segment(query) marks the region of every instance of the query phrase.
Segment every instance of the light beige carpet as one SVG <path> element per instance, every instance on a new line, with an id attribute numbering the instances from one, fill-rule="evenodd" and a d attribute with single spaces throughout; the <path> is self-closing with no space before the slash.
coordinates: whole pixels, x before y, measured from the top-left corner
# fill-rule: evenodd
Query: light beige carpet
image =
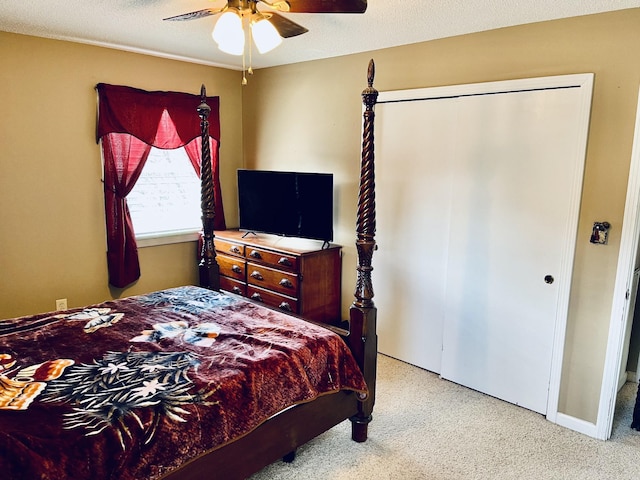
<path id="1" fill-rule="evenodd" d="M 513 479 L 550 480 L 640 480 L 640 433 L 629 428 L 637 384 L 629 383 L 620 391 L 612 438 L 606 443 L 549 423 L 543 416 L 441 379 L 436 375 L 380 354 L 378 362 L 378 384 L 376 404 L 367 442 L 360 444 L 350 441 L 350 423 L 346 421 L 300 448 L 294 463 L 277 462 L 251 477 L 251 480 L 313 480 L 317 479 L 340 480 L 369 479 L 482 480 Z"/>

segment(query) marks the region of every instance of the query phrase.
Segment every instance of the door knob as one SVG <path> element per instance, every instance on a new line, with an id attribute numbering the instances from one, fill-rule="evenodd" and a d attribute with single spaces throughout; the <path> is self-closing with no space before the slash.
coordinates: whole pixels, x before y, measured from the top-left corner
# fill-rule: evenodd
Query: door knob
<path id="1" fill-rule="evenodd" d="M 546 275 L 544 278 L 545 283 L 550 284 L 552 284 L 554 281 L 555 280 L 553 276 L 551 275 Z"/>

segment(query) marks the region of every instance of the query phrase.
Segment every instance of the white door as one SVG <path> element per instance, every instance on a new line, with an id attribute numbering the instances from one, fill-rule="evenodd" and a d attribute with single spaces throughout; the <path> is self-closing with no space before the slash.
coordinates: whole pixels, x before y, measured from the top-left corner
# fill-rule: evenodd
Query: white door
<path id="1" fill-rule="evenodd" d="M 377 251 L 374 256 L 375 300 L 379 312 L 378 335 L 380 351 L 401 360 L 434 372 L 440 372 L 443 330 L 444 304 L 443 300 L 446 272 L 446 254 L 449 228 L 451 187 L 451 160 L 455 146 L 455 131 L 450 127 L 455 123 L 457 106 L 446 100 L 431 100 L 420 102 L 401 102 L 385 105 L 384 114 L 376 117 L 376 129 L 384 134 L 376 137 L 376 165 Z"/>
<path id="2" fill-rule="evenodd" d="M 581 129 L 580 110 L 571 107 L 580 93 L 578 89 L 559 89 L 509 93 L 463 98 L 465 115 L 459 118 L 460 139 L 455 157 L 456 194 L 452 197 L 450 238 L 448 256 L 442 366 L 442 377 L 541 413 L 546 413 L 560 285 L 571 282 L 564 266 L 567 244 L 575 242 L 573 191 L 578 146 L 574 140 Z"/>
<path id="3" fill-rule="evenodd" d="M 627 311 L 625 317 L 625 333 L 623 343 L 622 342 L 623 348 L 620 361 L 618 382 L 617 391 L 621 389 L 628 380 L 627 365 L 629 359 L 631 334 L 633 329 L 634 318 L 636 301 L 638 289 L 638 285 L 640 278 L 640 268 L 635 268 L 633 274 L 630 288 L 627 293 Z M 640 372 L 640 368 L 636 368 L 636 383 Z"/>
<path id="4" fill-rule="evenodd" d="M 556 411 L 572 265 L 588 125 L 592 76 L 571 76 L 382 93 L 376 109 L 376 171 L 379 249 L 374 256 L 375 299 L 379 312 L 379 351 L 441 374 L 445 378 L 545 414 L 550 397 L 551 413 Z"/>

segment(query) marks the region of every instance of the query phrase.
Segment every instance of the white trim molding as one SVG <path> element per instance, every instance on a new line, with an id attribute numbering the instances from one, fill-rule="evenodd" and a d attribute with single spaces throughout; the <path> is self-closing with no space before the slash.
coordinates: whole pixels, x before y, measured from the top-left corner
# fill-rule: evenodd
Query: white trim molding
<path id="1" fill-rule="evenodd" d="M 627 291 L 630 287 L 634 272 L 640 233 L 640 102 L 638 102 L 632 151 L 624 214 L 621 234 L 621 238 L 609 331 L 597 421 L 597 433 L 596 438 L 607 439 L 611 436 L 617 391 L 626 326 L 628 306 Z"/>
<path id="2" fill-rule="evenodd" d="M 603 438 L 598 438 L 597 433 L 597 427 L 595 424 L 561 413 L 557 413 L 556 418 L 556 424 L 558 425 L 594 438 L 604 440 Z"/>

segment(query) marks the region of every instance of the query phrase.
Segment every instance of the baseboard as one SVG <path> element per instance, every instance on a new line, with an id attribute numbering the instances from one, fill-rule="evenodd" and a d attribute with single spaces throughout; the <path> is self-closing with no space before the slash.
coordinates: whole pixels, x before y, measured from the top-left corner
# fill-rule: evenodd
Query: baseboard
<path id="1" fill-rule="evenodd" d="M 607 440 L 604 438 L 598 438 L 598 434 L 597 429 L 595 424 L 558 412 L 555 419 L 555 423 L 561 426 L 580 433 L 587 435 L 587 436 L 601 440 Z"/>
<path id="2" fill-rule="evenodd" d="M 626 372 L 621 372 L 618 381 L 617 388 L 616 392 L 619 392 L 622 388 L 626 382 L 628 377 L 628 373 L 625 371 Z"/>
<path id="3" fill-rule="evenodd" d="M 639 379 L 637 372 L 629 372 L 628 370 L 627 375 L 627 382 L 638 383 L 638 377 Z"/>

